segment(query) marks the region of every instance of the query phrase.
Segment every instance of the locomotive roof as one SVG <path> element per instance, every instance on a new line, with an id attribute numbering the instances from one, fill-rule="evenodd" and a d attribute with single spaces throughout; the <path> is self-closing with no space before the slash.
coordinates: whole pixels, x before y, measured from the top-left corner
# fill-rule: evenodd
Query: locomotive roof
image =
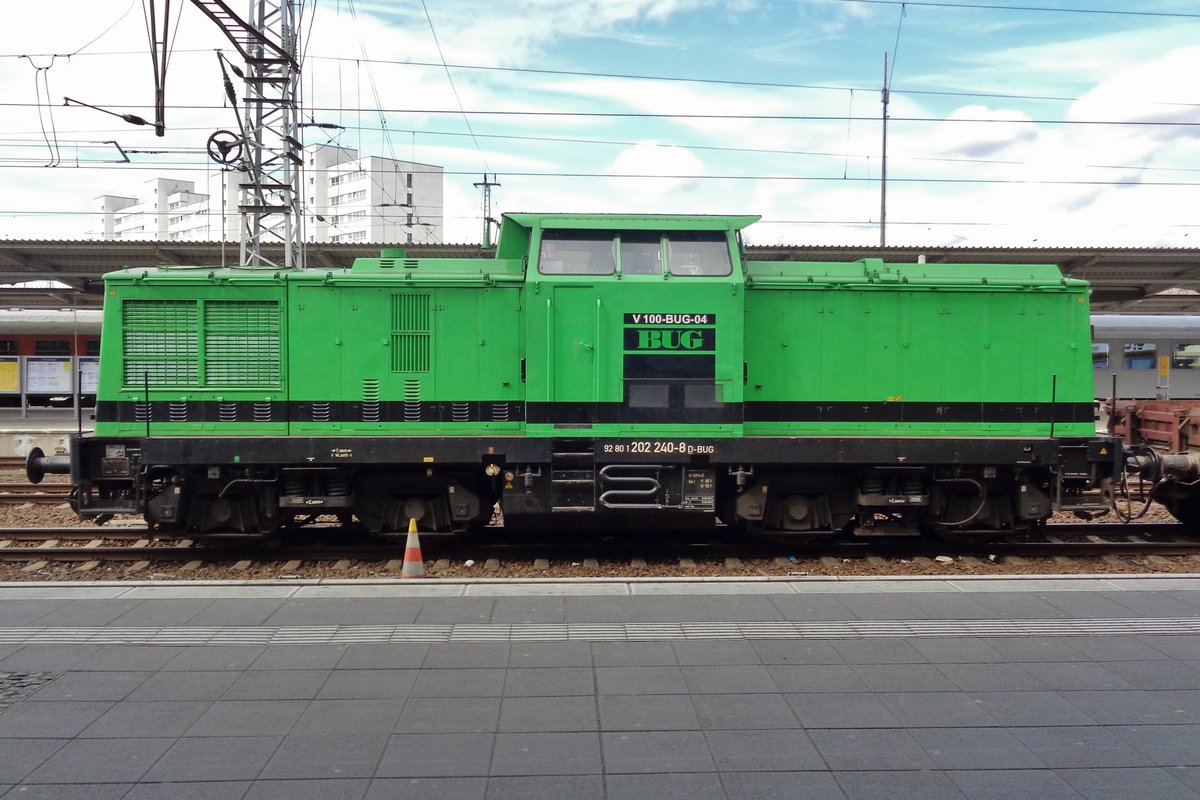
<path id="1" fill-rule="evenodd" d="M 594 214 L 508 213 L 502 217 L 526 228 L 563 228 L 621 230 L 740 230 L 761 219 L 761 215 L 671 215 L 649 214 Z"/>
<path id="2" fill-rule="evenodd" d="M 1078 290 L 1087 286 L 1084 281 L 1063 277 L 1059 268 L 1052 264 L 908 264 L 886 263 L 882 260 L 869 258 L 846 263 L 746 261 L 745 266 L 748 280 L 757 286 L 807 284 L 830 285 L 866 283 L 889 284 L 905 284 L 946 287 L 963 286 L 988 286 L 994 288 L 1068 287 Z"/>

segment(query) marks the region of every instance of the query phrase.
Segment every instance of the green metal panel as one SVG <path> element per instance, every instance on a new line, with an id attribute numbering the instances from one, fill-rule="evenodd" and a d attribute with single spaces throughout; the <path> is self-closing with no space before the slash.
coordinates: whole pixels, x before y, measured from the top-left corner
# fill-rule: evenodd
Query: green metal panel
<path id="1" fill-rule="evenodd" d="M 272 274 L 190 269 L 125 270 L 106 276 L 106 294 L 98 402 L 112 404 L 139 404 L 139 419 L 120 421 L 97 416 L 96 433 L 102 435 L 146 432 L 147 396 L 157 412 L 148 416 L 153 434 L 198 434 L 221 431 L 235 435 L 286 434 L 286 418 L 263 410 L 277 408 L 286 397 L 287 375 L 283 357 L 288 345 L 282 320 L 285 292 L 283 280 Z M 218 423 L 193 419 L 190 409 L 224 403 L 258 404 L 255 413 L 238 422 Z"/>
<path id="2" fill-rule="evenodd" d="M 292 334 L 306 343 L 303 349 L 292 351 L 292 404 L 316 405 L 307 417 L 301 415 L 292 423 L 293 432 L 314 435 L 342 432 L 385 432 L 390 435 L 479 435 L 491 431 L 520 429 L 519 406 L 507 407 L 505 402 L 521 403 L 521 290 L 519 284 L 467 283 L 335 273 L 327 277 L 293 276 Z M 342 404 L 341 421 L 312 418 L 327 404 Z"/>
<path id="3" fill-rule="evenodd" d="M 1054 267 L 1005 265 L 947 266 L 932 270 L 923 265 L 890 265 L 867 261 L 858 265 L 772 264 L 757 272 L 746 295 L 748 401 L 761 403 L 972 404 L 1091 403 L 1086 288 L 1082 282 L 1063 280 Z M 785 420 L 747 423 L 746 434 L 943 435 L 1047 435 L 1049 422 L 874 422 L 846 420 L 807 422 Z M 1055 434 L 1088 436 L 1095 431 L 1089 422 L 1055 425 Z"/>

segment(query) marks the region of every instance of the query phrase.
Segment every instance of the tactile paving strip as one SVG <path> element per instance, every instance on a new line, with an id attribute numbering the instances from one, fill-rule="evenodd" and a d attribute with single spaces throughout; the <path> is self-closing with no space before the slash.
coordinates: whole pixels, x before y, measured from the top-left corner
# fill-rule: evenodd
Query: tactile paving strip
<path id="1" fill-rule="evenodd" d="M 216 627 L 0 627 L 0 645 L 42 644 L 203 646 L 216 645 L 316 645 L 362 643 L 445 642 L 540 642 L 693 640 L 923 638 L 1200 634 L 1200 617 L 1165 617 L 1161 618 L 956 620 L 893 620 L 622 623 L 549 624 L 372 625 Z"/>

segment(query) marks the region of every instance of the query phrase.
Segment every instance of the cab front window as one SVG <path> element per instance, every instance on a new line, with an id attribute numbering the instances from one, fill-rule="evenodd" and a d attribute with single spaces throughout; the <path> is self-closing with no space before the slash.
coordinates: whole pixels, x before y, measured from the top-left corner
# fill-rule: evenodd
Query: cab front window
<path id="1" fill-rule="evenodd" d="M 620 259 L 622 275 L 662 275 L 661 243 L 661 235 L 657 233 L 625 232 L 620 236 Z"/>

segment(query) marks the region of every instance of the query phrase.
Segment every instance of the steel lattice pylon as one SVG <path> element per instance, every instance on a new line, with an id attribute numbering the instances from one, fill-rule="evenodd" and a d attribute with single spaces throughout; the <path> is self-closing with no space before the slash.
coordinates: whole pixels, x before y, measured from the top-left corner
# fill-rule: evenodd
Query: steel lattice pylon
<path id="1" fill-rule="evenodd" d="M 217 23 L 242 56 L 246 64 L 241 139 L 244 144 L 241 167 L 246 175 L 241 187 L 241 265 L 251 267 L 279 267 L 300 268 L 304 267 L 300 173 L 303 162 L 303 147 L 299 137 L 300 91 L 300 68 L 297 56 L 302 0 L 249 0 L 248 20 L 238 16 L 224 0 L 192 0 L 195 5 Z M 283 265 L 266 257 L 265 246 L 283 243 Z"/>

